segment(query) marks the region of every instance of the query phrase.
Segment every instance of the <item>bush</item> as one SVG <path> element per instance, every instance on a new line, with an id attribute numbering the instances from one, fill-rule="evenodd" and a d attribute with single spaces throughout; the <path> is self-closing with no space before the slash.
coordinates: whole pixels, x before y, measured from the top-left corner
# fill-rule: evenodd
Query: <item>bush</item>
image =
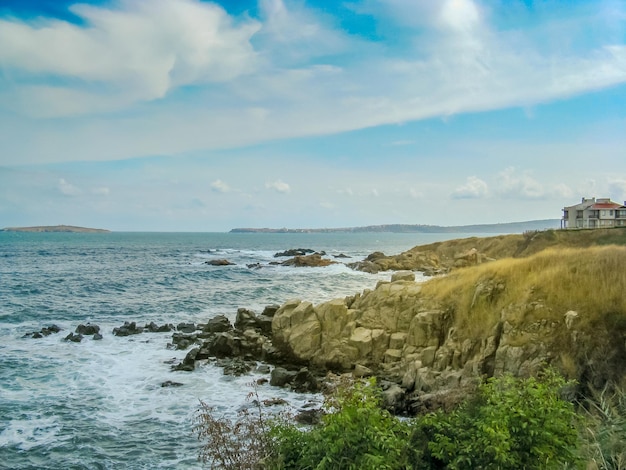
<path id="1" fill-rule="evenodd" d="M 490 380 L 480 386 L 476 396 L 451 413 L 432 413 L 417 420 L 411 441 L 419 454 L 414 464 L 415 468 L 438 468 L 461 469 L 471 468 L 492 469 L 536 469 L 559 468 L 576 460 L 575 450 L 578 436 L 575 425 L 575 412 L 572 404 L 561 399 L 558 392 L 565 384 L 564 380 L 549 371 L 542 379 L 517 379 L 509 375 Z"/>
<path id="2" fill-rule="evenodd" d="M 440 411 L 409 420 L 399 420 L 381 407 L 381 393 L 374 380 L 355 382 L 342 382 L 325 400 L 325 414 L 320 425 L 307 429 L 301 429 L 281 415 L 269 419 L 265 417 L 258 397 L 249 411 L 243 411 L 235 422 L 215 417 L 212 409 L 203 404 L 198 414 L 196 429 L 199 439 L 206 441 L 201 454 L 202 461 L 211 463 L 212 468 L 241 469 L 306 470 L 453 469 L 539 469 L 560 468 L 578 461 L 575 453 L 578 440 L 576 417 L 572 404 L 561 399 L 558 392 L 566 385 L 565 380 L 548 371 L 542 378 L 518 379 L 509 375 L 489 380 L 480 386 L 476 395 L 450 413 Z M 622 452 L 625 433 L 622 413 L 610 444 Z M 623 468 L 613 464 L 599 468 Z M 614 447 L 607 451 L 618 457 Z"/>
<path id="3" fill-rule="evenodd" d="M 255 388 L 247 397 L 252 406 L 240 412 L 235 422 L 227 418 L 216 416 L 215 409 L 201 401 L 200 406 L 195 416 L 195 424 L 193 429 L 199 440 L 204 441 L 199 457 L 202 462 L 210 464 L 211 468 L 218 468 L 232 470 L 254 470 L 264 468 L 263 463 L 272 452 L 272 446 L 269 437 L 268 421 L 261 407 L 261 403 Z"/>
<path id="4" fill-rule="evenodd" d="M 626 393 L 623 388 L 617 387 L 610 383 L 600 392 L 595 392 L 583 403 L 583 407 L 587 410 L 583 430 L 584 441 L 583 452 L 589 463 L 588 468 L 596 468 L 616 470 L 626 469 Z"/>
<path id="5" fill-rule="evenodd" d="M 373 380 L 363 382 L 357 382 L 351 385 L 341 384 L 334 393 L 326 398 L 325 407 L 328 412 L 322 419 L 321 425 L 307 431 L 282 423 L 274 427 L 271 433 L 276 443 L 277 458 L 274 462 L 275 468 L 328 470 L 357 469 L 370 470 L 407 468 L 408 449 L 407 444 L 410 433 L 410 427 L 408 423 L 400 421 L 381 407 L 381 395 Z"/>

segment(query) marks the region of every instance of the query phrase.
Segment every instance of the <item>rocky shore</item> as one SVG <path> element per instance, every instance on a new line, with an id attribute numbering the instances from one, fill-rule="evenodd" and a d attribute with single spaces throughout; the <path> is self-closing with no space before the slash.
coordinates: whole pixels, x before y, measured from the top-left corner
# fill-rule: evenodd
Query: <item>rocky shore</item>
<path id="1" fill-rule="evenodd" d="M 411 414 L 457 404 L 479 379 L 508 373 L 518 376 L 532 376 L 549 364 L 583 388 L 600 388 L 626 379 L 626 302 L 620 294 L 626 291 L 626 276 L 622 274 L 626 259 L 626 248 L 617 246 L 543 251 L 523 257 L 524 250 L 532 251 L 533 238 L 546 236 L 534 234 L 512 239 L 459 240 L 452 244 L 417 248 L 393 257 L 374 253 L 356 267 L 363 269 L 374 266 L 379 270 L 393 270 L 390 281 L 380 281 L 374 289 L 315 305 L 303 299 L 291 299 L 280 305 L 267 306 L 260 314 L 240 307 L 233 323 L 222 314 L 204 322 L 140 326 L 130 321 L 112 331 L 116 337 L 149 333 L 173 333 L 169 348 L 188 351 L 183 361 L 171 365 L 173 370 L 193 372 L 199 361 L 214 361 L 227 374 L 240 375 L 255 371 L 268 375 L 260 381 L 302 392 L 318 392 L 327 372 L 377 377 L 383 387 L 386 406 L 397 414 Z M 102 333 L 97 325 L 80 325 L 64 339 L 78 343 L 88 336 L 98 340 Z M 297 259 L 324 259 L 322 254 L 299 250 L 279 254 Z M 434 274 L 451 273 L 420 284 L 415 281 L 414 269 Z M 60 328 L 54 325 L 24 335 L 35 339 L 60 332 Z M 497 260 L 491 257 L 505 252 L 505 246 L 522 257 Z M 177 386 L 181 383 L 164 379 L 163 386 Z"/>

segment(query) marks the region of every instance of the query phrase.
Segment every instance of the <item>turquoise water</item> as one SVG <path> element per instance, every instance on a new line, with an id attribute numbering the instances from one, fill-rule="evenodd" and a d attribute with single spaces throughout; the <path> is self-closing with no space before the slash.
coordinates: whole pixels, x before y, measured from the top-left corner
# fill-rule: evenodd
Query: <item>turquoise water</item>
<path id="1" fill-rule="evenodd" d="M 171 371 L 168 361 L 183 358 L 186 352 L 166 349 L 172 333 L 148 333 L 127 337 L 114 337 L 111 332 L 126 321 L 166 323 L 203 322 L 220 313 L 234 319 L 238 306 L 261 311 L 265 305 L 280 303 L 295 297 L 318 303 L 374 287 L 378 279 L 389 279 L 389 272 L 376 275 L 354 272 L 342 264 L 321 268 L 293 268 L 278 266 L 250 269 L 247 264 L 274 262 L 274 253 L 292 248 L 307 248 L 326 251 L 330 256 L 343 253 L 356 262 L 375 250 L 395 254 L 419 244 L 459 237 L 451 234 L 255 234 L 204 233 L 125 233 L 91 234 L 0 232 L 0 468 L 35 469 L 201 468 L 197 461 L 198 443 L 191 431 L 192 418 L 200 399 L 213 405 L 226 416 L 234 416 L 245 400 L 255 376 L 228 378 L 216 367 L 208 363 L 190 373 Z M 68 343 L 62 339 L 79 324 L 89 322 L 100 325 L 104 337 L 100 342 L 86 338 L 80 343 Z M 261 397 L 283 397 L 295 408 L 320 398 L 312 395 L 298 395 L 266 385 L 258 389 Z M 39 339 L 22 337 L 54 323 L 64 331 Z M 213 259 L 228 259 L 234 266 L 213 267 L 204 262 Z M 164 388 L 159 385 L 167 379 L 185 384 L 181 387 Z"/>

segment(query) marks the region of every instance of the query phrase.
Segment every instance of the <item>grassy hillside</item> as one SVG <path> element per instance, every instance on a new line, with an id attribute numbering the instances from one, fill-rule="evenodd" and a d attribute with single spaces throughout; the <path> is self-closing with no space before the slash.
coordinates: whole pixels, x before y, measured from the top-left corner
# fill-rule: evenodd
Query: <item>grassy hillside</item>
<path id="1" fill-rule="evenodd" d="M 522 257 L 531 255 L 552 247 L 569 248 L 583 248 L 593 246 L 600 246 L 613 244 L 618 245 L 626 245 L 626 228 L 622 228 L 587 230 L 552 230 L 527 232 L 523 234 L 516 234 L 482 238 L 474 237 L 439 242 L 414 247 L 408 252 L 427 252 L 431 251 L 438 255 L 442 262 L 451 261 L 459 254 L 474 248 L 488 257 L 498 259 L 510 257 Z"/>
<path id="2" fill-rule="evenodd" d="M 544 344 L 551 353 L 554 361 L 560 369 L 570 373 L 570 377 L 585 381 L 585 375 L 593 376 L 595 381 L 615 380 L 624 376 L 623 366 L 626 362 L 626 247 L 612 245 L 581 248 L 552 248 L 524 258 L 508 258 L 454 271 L 446 276 L 433 279 L 423 284 L 422 294 L 445 306 L 452 315 L 454 325 L 460 336 L 479 342 L 489 337 L 498 328 L 503 329 L 507 344 L 513 347 L 527 347 L 532 344 Z M 570 325 L 566 326 L 567 312 L 573 312 Z"/>

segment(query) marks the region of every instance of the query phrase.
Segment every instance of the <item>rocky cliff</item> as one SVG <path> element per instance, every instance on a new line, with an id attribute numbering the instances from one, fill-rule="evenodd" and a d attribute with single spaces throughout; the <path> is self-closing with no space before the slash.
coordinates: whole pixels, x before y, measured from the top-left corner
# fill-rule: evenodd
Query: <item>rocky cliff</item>
<path id="1" fill-rule="evenodd" d="M 409 408 L 429 407 L 429 400 L 439 400 L 442 394 L 451 393 L 482 375 L 491 376 L 508 372 L 518 376 L 532 375 L 548 364 L 560 370 L 566 377 L 577 380 L 581 387 L 597 387 L 626 378 L 626 273 L 626 247 L 609 246 L 588 248 L 548 250 L 520 259 L 509 258 L 455 271 L 451 274 L 418 285 L 410 272 L 396 273 L 390 282 L 380 282 L 375 288 L 353 296 L 316 305 L 300 300 L 291 300 L 282 305 L 272 320 L 272 340 L 274 346 L 293 361 L 319 368 L 353 372 L 358 375 L 378 375 L 394 383 L 403 390 Z M 488 251 L 484 244 L 480 251 Z"/>

